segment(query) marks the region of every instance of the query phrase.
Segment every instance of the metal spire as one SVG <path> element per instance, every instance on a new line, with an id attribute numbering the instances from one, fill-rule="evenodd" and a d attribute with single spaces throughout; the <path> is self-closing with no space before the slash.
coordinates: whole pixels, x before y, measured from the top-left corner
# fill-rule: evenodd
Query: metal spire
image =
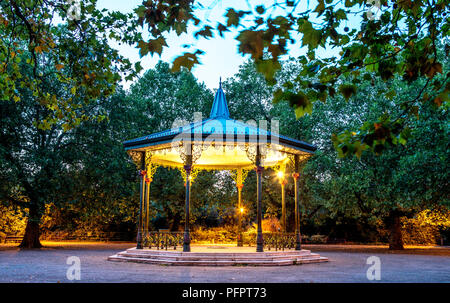
<path id="1" fill-rule="evenodd" d="M 222 88 L 222 81 L 220 76 L 219 88 L 216 93 L 210 115 L 210 118 L 216 119 L 217 118 L 223 118 L 228 119 L 230 115 L 229 116 L 229 112 L 225 95 Z"/>

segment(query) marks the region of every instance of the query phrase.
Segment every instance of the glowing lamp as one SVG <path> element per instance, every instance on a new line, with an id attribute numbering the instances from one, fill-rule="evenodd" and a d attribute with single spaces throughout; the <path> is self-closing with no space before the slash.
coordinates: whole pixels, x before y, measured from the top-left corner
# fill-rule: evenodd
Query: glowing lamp
<path id="1" fill-rule="evenodd" d="M 277 175 L 279 179 L 283 179 L 284 177 L 284 172 L 282 171 L 278 171 Z"/>

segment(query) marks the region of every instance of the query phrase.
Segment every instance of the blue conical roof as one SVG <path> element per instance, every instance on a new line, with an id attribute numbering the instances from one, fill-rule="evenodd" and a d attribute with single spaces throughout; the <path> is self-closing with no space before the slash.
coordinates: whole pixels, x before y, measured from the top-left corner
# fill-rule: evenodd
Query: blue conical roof
<path id="1" fill-rule="evenodd" d="M 221 118 L 228 119 L 230 116 L 227 104 L 227 102 L 225 94 L 222 89 L 222 84 L 220 80 L 220 85 L 218 90 L 216 93 L 212 108 L 210 114 L 210 118 L 215 119 Z"/>
<path id="2" fill-rule="evenodd" d="M 205 141 L 211 136 L 215 136 L 215 142 L 222 140 L 230 140 L 241 143 L 258 142 L 261 136 L 269 142 L 289 148 L 291 153 L 315 153 L 316 147 L 308 143 L 281 135 L 258 127 L 252 124 L 247 124 L 230 118 L 230 115 L 225 94 L 222 88 L 222 84 L 220 80 L 220 86 L 216 93 L 209 118 L 193 122 L 181 127 L 177 127 L 124 142 L 124 147 L 128 150 L 135 150 L 169 143 L 179 139 L 181 134 L 190 134 L 193 141 L 196 134 L 201 134 L 200 140 Z"/>

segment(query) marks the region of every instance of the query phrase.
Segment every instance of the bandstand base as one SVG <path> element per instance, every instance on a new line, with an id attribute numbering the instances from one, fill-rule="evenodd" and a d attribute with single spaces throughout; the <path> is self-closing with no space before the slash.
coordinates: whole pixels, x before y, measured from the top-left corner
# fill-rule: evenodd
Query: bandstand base
<path id="1" fill-rule="evenodd" d="M 302 250 L 298 251 L 294 250 L 255 252 L 255 247 L 223 247 L 217 246 L 197 247 L 193 246 L 192 252 L 185 252 L 174 250 L 141 249 L 131 248 L 112 256 L 108 257 L 108 261 L 130 262 L 165 265 L 192 266 L 280 266 L 297 265 L 301 264 L 327 262 L 328 258 L 319 255 L 308 250 Z"/>

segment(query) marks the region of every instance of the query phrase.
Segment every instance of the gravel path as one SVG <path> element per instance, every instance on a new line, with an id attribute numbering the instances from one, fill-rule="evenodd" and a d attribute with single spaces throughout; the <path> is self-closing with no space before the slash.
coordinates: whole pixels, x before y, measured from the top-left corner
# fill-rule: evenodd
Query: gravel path
<path id="1" fill-rule="evenodd" d="M 369 256 L 379 256 L 381 263 L 381 282 L 450 282 L 450 258 L 447 253 L 435 255 L 399 254 L 384 253 L 380 250 L 369 250 L 365 252 L 346 252 L 343 248 L 333 251 L 328 247 L 316 247 L 319 252 L 330 259 L 328 263 L 281 267 L 178 267 L 116 262 L 106 261 L 107 257 L 132 246 L 128 243 L 120 244 L 106 244 L 66 245 L 62 243 L 40 250 L 31 250 L 23 251 L 10 247 L 0 246 L 0 282 L 71 282 L 66 278 L 66 273 L 70 265 L 66 264 L 68 256 L 78 256 L 81 262 L 81 282 L 226 282 L 329 282 L 370 282 L 365 275 L 370 265 L 365 264 Z M 305 247 L 313 251 L 315 247 Z"/>

